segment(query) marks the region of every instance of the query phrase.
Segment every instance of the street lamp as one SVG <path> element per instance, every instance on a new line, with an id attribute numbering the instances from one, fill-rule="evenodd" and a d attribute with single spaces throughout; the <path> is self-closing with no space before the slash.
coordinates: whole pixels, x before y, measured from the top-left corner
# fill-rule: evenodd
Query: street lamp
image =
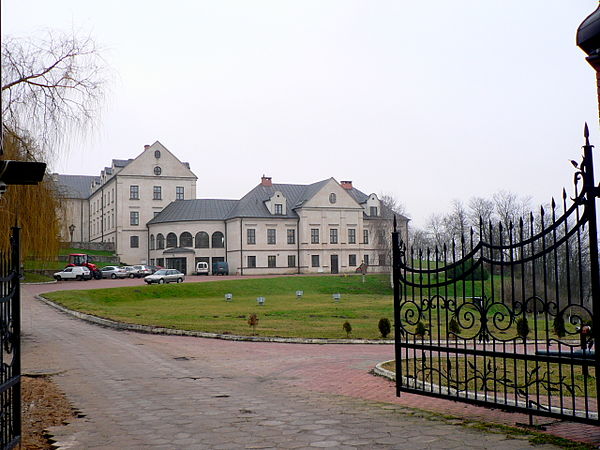
<path id="1" fill-rule="evenodd" d="M 73 234 L 76 227 L 74 224 L 71 224 L 68 228 L 70 233 L 70 237 L 71 245 L 73 242 Z"/>
<path id="2" fill-rule="evenodd" d="M 580 25 L 577 30 L 576 41 L 577 45 L 588 55 L 586 59 L 591 66 L 595 69 L 596 73 L 597 88 L 599 105 L 600 107 L 600 4 L 597 9 L 588 16 Z"/>

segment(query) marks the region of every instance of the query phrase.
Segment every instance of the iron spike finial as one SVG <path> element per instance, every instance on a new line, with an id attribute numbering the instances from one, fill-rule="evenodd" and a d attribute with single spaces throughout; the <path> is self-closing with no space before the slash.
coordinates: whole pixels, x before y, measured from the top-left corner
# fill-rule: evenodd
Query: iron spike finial
<path id="1" fill-rule="evenodd" d="M 543 206 L 540 206 L 540 213 L 542 217 L 545 215 L 545 211 Z"/>
<path id="2" fill-rule="evenodd" d="M 556 208 L 556 203 L 554 197 L 552 197 L 551 206 L 553 210 Z"/>
<path id="3" fill-rule="evenodd" d="M 563 200 L 566 200 L 567 196 L 566 190 L 567 189 L 563 188 L 563 194 L 562 192 Z"/>
<path id="4" fill-rule="evenodd" d="M 589 129 L 587 123 L 586 121 L 584 127 L 585 146 L 586 147 L 590 147 L 589 138 Z"/>
<path id="5" fill-rule="evenodd" d="M 396 214 L 394 214 L 393 221 L 393 231 L 396 232 L 397 232 L 397 223 Z"/>

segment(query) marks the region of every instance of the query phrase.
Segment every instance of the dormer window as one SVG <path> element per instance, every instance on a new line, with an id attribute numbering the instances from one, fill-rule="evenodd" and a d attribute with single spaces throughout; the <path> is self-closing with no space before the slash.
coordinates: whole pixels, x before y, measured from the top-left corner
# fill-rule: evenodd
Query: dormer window
<path id="1" fill-rule="evenodd" d="M 276 203 L 274 206 L 274 214 L 277 215 L 283 215 L 283 205 L 281 204 Z"/>
<path id="2" fill-rule="evenodd" d="M 370 216 L 378 216 L 378 208 L 375 206 L 371 206 L 370 209 Z"/>

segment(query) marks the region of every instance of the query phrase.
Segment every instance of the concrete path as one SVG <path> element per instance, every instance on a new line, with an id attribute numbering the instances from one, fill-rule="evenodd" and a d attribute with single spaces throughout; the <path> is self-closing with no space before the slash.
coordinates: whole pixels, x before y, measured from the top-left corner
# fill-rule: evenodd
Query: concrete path
<path id="1" fill-rule="evenodd" d="M 57 442 L 64 448 L 93 449 L 97 448 L 116 449 L 176 448 L 180 449 L 343 448 L 504 448 L 517 449 L 530 447 L 527 440 L 510 438 L 503 434 L 488 433 L 429 418 L 399 404 L 373 400 L 384 399 L 394 400 L 393 387 L 389 381 L 367 374 L 376 363 L 393 357 L 393 346 L 343 345 L 311 345 L 235 342 L 184 337 L 148 335 L 117 331 L 92 325 L 70 317 L 32 298 L 37 292 L 86 286 L 92 288 L 95 282 L 23 287 L 23 370 L 45 369 L 64 372 L 54 378 L 73 403 L 86 416 L 55 430 Z"/>

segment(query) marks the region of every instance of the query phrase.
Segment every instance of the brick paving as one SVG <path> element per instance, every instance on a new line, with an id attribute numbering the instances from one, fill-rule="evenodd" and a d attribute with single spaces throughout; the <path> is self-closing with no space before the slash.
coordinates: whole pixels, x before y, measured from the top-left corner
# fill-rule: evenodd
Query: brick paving
<path id="1" fill-rule="evenodd" d="M 23 368 L 65 371 L 54 379 L 86 417 L 53 431 L 62 448 L 447 448 L 526 448 L 530 444 L 525 440 L 508 439 L 504 434 L 486 433 L 432 419 L 425 413 L 416 413 L 411 408 L 506 425 L 527 421 L 527 416 L 422 396 L 403 394 L 401 398 L 396 397 L 391 381 L 368 374 L 376 363 L 393 358 L 393 345 L 313 345 L 226 341 L 175 336 L 148 335 L 102 328 L 71 318 L 33 299 L 36 293 L 59 289 L 138 284 L 141 280 L 75 282 L 23 287 Z M 561 422 L 548 427 L 552 434 L 600 444 L 600 427 Z"/>

